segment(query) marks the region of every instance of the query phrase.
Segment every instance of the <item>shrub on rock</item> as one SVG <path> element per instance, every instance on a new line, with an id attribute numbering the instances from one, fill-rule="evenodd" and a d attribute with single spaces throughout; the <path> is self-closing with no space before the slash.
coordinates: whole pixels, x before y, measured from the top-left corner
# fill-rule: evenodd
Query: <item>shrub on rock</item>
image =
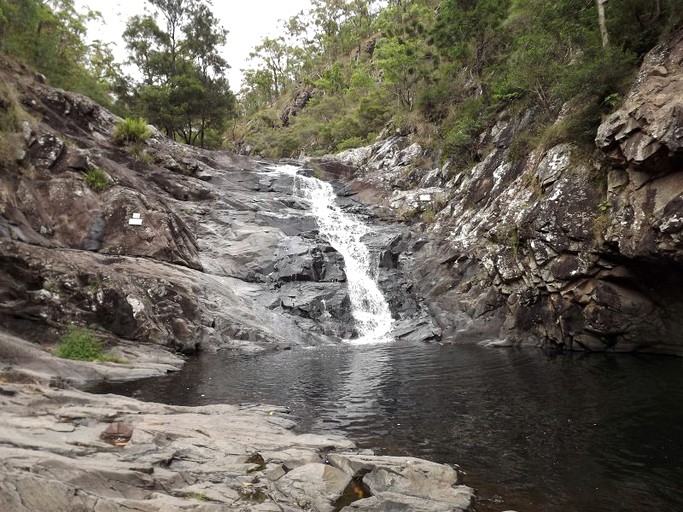
<path id="1" fill-rule="evenodd" d="M 87 361 L 101 360 L 103 358 L 102 345 L 91 333 L 84 329 L 71 327 L 68 331 L 61 339 L 59 344 L 54 353 L 58 356 L 63 358 Z"/>
<path id="2" fill-rule="evenodd" d="M 116 143 L 123 145 L 134 143 L 141 143 L 147 140 L 151 135 L 151 133 L 147 126 L 148 125 L 147 121 L 142 118 L 126 118 L 119 122 L 115 128 L 113 134 L 113 138 Z"/>
<path id="3" fill-rule="evenodd" d="M 86 172 L 85 177 L 85 181 L 88 186 L 92 189 L 97 192 L 101 192 L 105 190 L 109 187 L 110 183 L 110 179 L 106 172 L 102 169 L 98 167 L 90 169 Z"/>

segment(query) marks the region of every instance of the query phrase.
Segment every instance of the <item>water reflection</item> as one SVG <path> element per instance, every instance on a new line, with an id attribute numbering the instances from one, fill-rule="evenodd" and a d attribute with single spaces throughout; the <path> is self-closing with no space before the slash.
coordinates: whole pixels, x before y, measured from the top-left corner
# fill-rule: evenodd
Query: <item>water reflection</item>
<path id="1" fill-rule="evenodd" d="M 552 512 L 683 510 L 683 412 L 683 359 L 650 357 L 571 356 L 545 357 L 538 351 L 489 350 L 474 346 L 412 345 L 399 343 L 373 346 L 333 346 L 255 356 L 214 355 L 191 361 L 182 373 L 167 378 L 119 386 L 114 390 L 146 399 L 185 404 L 259 401 L 289 406 L 300 421 L 302 431 L 345 432 L 362 445 L 384 453 L 414 455 L 462 466 L 468 483 L 477 487 L 482 495 L 477 511 L 510 509 Z"/>

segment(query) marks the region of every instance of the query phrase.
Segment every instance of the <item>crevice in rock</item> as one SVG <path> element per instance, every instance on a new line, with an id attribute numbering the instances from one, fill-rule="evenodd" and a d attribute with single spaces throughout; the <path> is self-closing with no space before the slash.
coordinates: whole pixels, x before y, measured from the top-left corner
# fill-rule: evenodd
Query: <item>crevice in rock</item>
<path id="1" fill-rule="evenodd" d="M 372 497 L 373 495 L 368 486 L 363 481 L 363 475 L 355 475 L 337 500 L 332 504 L 333 508 L 333 512 L 339 512 L 344 508 L 359 500 Z M 368 469 L 364 474 L 369 473 Z"/>

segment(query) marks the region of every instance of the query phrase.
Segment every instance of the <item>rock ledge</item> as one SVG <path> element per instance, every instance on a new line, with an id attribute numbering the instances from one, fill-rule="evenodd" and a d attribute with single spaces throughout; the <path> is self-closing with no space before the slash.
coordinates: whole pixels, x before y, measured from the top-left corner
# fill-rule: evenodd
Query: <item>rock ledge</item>
<path id="1" fill-rule="evenodd" d="M 61 512 L 66 510 L 117 511 L 220 511 L 371 510 L 472 511 L 473 490 L 457 483 L 457 473 L 450 467 L 413 458 L 375 456 L 367 452 L 359 453 L 352 442 L 340 437 L 292 433 L 293 422 L 285 409 L 263 405 L 182 407 L 148 403 L 113 395 L 97 395 L 18 382 L 7 374 L 0 374 L 0 473 L 0 509 L 21 512 Z"/>

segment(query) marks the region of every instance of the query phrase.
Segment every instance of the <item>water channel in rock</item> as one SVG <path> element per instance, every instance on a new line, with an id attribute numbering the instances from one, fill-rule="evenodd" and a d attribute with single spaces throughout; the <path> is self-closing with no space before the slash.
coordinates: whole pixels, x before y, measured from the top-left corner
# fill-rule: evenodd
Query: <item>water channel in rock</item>
<path id="1" fill-rule="evenodd" d="M 536 349 L 491 349 L 473 345 L 411 344 L 396 342 L 376 345 L 334 345 L 248 356 L 224 351 L 191 359 L 183 371 L 163 378 L 99 387 L 98 391 L 124 394 L 147 400 L 186 405 L 257 402 L 289 406 L 302 431 L 344 433 L 363 446 L 387 454 L 418 456 L 443 463 L 460 464 L 466 483 L 477 488 L 481 496 L 477 508 L 478 512 L 514 509 L 523 512 L 683 511 L 683 359 L 652 356 L 581 355 L 577 354 L 549 356 Z"/>

